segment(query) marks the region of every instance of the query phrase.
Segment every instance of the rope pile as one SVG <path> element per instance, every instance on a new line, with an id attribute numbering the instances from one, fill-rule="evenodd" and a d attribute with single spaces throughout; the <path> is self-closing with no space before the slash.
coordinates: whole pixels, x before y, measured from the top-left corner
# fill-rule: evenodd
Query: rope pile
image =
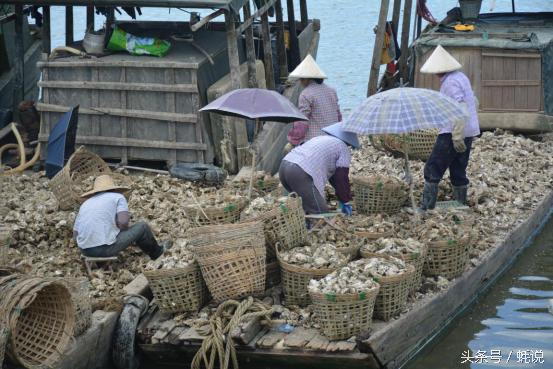
<path id="1" fill-rule="evenodd" d="M 214 369 L 218 361 L 217 367 L 221 369 L 228 369 L 231 362 L 234 369 L 238 369 L 239 367 L 233 340 L 230 335 L 241 322 L 249 319 L 262 318 L 269 322 L 274 311 L 274 307 L 270 307 L 258 300 L 249 297 L 240 302 L 235 300 L 227 300 L 221 304 L 211 318 L 197 329 L 199 333 L 206 336 L 200 348 L 193 358 L 191 368 L 194 369 L 201 369 L 203 364 L 206 369 Z"/>

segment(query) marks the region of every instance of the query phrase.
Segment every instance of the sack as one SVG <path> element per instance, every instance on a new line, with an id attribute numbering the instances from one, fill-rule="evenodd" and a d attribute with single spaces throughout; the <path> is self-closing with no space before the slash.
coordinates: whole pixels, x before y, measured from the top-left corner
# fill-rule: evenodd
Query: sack
<path id="1" fill-rule="evenodd" d="M 169 42 L 160 39 L 148 37 L 141 37 L 135 36 L 126 32 L 120 28 L 116 27 L 113 32 L 108 44 L 107 48 L 112 51 L 127 51 L 133 55 L 149 55 L 161 57 L 165 56 L 170 49 L 171 45 Z"/>

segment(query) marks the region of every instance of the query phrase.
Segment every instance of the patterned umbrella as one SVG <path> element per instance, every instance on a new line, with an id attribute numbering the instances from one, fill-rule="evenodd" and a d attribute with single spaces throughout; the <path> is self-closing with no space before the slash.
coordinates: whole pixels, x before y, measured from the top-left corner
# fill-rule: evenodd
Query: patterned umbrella
<path id="1" fill-rule="evenodd" d="M 398 134 L 427 129 L 448 127 L 460 120 L 465 120 L 469 117 L 467 111 L 457 102 L 449 97 L 434 90 L 415 88 L 397 88 L 376 94 L 366 99 L 344 122 L 344 130 L 364 135 L 379 134 Z"/>

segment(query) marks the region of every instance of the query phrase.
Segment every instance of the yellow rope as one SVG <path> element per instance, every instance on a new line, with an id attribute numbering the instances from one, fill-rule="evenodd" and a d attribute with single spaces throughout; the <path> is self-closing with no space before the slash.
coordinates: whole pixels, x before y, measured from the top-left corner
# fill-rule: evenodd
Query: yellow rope
<path id="1" fill-rule="evenodd" d="M 222 303 L 210 319 L 210 320 L 198 328 L 199 333 L 206 336 L 200 348 L 192 360 L 191 369 L 201 369 L 203 363 L 203 367 L 207 369 L 214 369 L 217 360 L 219 369 L 228 369 L 231 362 L 234 369 L 239 369 L 236 351 L 233 340 L 230 336 L 231 332 L 243 321 L 253 318 L 264 317 L 268 322 L 274 309 L 251 297 L 249 297 L 240 302 L 233 300 L 229 300 Z"/>

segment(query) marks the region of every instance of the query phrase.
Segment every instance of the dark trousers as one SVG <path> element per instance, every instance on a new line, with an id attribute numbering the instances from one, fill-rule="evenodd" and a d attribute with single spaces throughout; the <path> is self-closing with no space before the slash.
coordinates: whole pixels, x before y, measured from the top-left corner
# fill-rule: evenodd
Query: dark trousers
<path id="1" fill-rule="evenodd" d="M 473 138 L 465 138 L 466 151 L 462 153 L 456 152 L 453 146 L 452 134 L 439 134 L 431 154 L 424 167 L 424 175 L 425 181 L 432 183 L 439 183 L 448 168 L 449 168 L 451 184 L 454 186 L 465 186 L 470 183 L 466 175 L 466 169 L 468 165 Z"/>
<path id="2" fill-rule="evenodd" d="M 157 259 L 163 252 L 163 249 L 158 244 L 149 225 L 144 222 L 138 222 L 127 229 L 120 232 L 116 238 L 116 241 L 110 245 L 104 245 L 80 250 L 85 256 L 94 257 L 111 257 L 115 256 L 130 246 L 135 244 L 153 260 Z"/>
<path id="3" fill-rule="evenodd" d="M 312 177 L 306 173 L 303 169 L 296 164 L 283 160 L 281 163 L 279 170 L 279 178 L 284 188 L 289 192 L 295 192 L 301 197 L 303 209 L 306 214 L 318 214 L 328 212 L 328 208 L 325 200 L 314 185 Z"/>

